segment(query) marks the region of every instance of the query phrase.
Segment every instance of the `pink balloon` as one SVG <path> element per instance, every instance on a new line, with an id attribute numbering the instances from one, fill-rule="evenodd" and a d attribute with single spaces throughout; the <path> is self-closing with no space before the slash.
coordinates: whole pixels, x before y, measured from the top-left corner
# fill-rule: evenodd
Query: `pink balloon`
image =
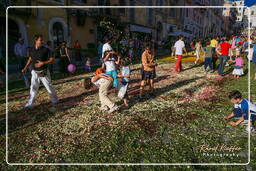
<path id="1" fill-rule="evenodd" d="M 69 72 L 75 72 L 76 68 L 77 67 L 73 64 L 69 64 L 67 68 Z"/>

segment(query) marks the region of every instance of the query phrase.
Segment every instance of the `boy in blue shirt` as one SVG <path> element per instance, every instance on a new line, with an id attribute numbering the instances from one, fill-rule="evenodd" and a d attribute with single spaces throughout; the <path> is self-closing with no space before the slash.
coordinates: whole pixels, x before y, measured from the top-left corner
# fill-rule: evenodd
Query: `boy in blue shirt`
<path id="1" fill-rule="evenodd" d="M 251 127 L 249 129 L 247 126 L 246 130 L 251 129 L 252 131 L 252 122 L 254 122 L 256 118 L 255 116 L 256 114 L 256 106 L 254 103 L 250 102 L 242 97 L 242 95 L 239 91 L 235 90 L 229 93 L 229 98 L 231 101 L 231 103 L 235 104 L 235 107 L 230 115 L 226 116 L 224 116 L 224 120 L 227 120 L 233 118 L 238 118 L 237 122 L 231 121 L 227 123 L 233 126 L 236 126 L 240 124 L 244 121 L 247 120 L 248 122 L 249 118 L 249 114 L 250 116 Z"/>

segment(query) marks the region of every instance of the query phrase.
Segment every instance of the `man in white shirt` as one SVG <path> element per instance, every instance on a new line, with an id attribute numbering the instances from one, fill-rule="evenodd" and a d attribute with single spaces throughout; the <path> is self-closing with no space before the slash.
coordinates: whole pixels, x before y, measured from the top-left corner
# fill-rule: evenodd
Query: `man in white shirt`
<path id="1" fill-rule="evenodd" d="M 186 49 L 185 48 L 184 37 L 182 36 L 180 36 L 178 41 L 175 42 L 174 46 L 175 54 L 177 58 L 175 69 L 175 71 L 180 72 L 182 68 L 181 59 L 182 61 L 183 50 L 187 53 Z"/>

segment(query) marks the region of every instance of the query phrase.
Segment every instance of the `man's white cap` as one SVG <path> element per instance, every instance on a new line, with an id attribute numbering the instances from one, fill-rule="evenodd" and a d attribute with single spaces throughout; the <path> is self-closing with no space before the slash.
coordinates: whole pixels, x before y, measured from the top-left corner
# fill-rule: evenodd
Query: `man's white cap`
<path id="1" fill-rule="evenodd" d="M 19 41 L 25 40 L 23 38 L 19 38 Z"/>

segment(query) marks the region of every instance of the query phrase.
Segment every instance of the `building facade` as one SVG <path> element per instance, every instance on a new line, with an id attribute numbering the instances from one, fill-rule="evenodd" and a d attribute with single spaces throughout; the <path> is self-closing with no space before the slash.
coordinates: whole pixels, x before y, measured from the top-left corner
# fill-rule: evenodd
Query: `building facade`
<path id="1" fill-rule="evenodd" d="M 176 37 L 181 34 L 190 40 L 198 38 L 221 35 L 230 32 L 230 26 L 232 23 L 230 18 L 234 17 L 233 11 L 227 15 L 220 9 L 192 8 L 89 8 L 83 8 L 25 8 L 10 8 L 8 11 L 9 22 L 8 30 L 9 34 L 8 37 L 9 41 L 8 45 L 11 53 L 14 45 L 20 37 L 24 38 L 26 44 L 30 47 L 33 43 L 33 36 L 37 33 L 42 33 L 46 40 L 50 40 L 56 48 L 62 41 L 66 41 L 69 47 L 73 46 L 77 39 L 84 49 L 88 48 L 88 44 L 96 44 L 104 36 L 99 27 L 99 20 L 111 19 L 114 22 L 123 24 L 125 35 L 131 38 L 138 36 L 145 37 L 149 37 L 156 41 L 168 40 L 171 37 Z M 5 7 L 8 6 L 16 6 L 20 5 L 27 6 L 33 5 L 34 6 L 101 6 L 146 6 L 197 6 L 222 6 L 225 2 L 222 0 L 210 1 L 212 0 L 132 0 L 128 1 L 124 0 L 39 0 L 14 1 L 8 0 L 0 5 Z M 0 38 L 1 46 L 4 47 L 5 27 L 5 13 L 1 13 L 0 17 L 1 27 Z"/>

